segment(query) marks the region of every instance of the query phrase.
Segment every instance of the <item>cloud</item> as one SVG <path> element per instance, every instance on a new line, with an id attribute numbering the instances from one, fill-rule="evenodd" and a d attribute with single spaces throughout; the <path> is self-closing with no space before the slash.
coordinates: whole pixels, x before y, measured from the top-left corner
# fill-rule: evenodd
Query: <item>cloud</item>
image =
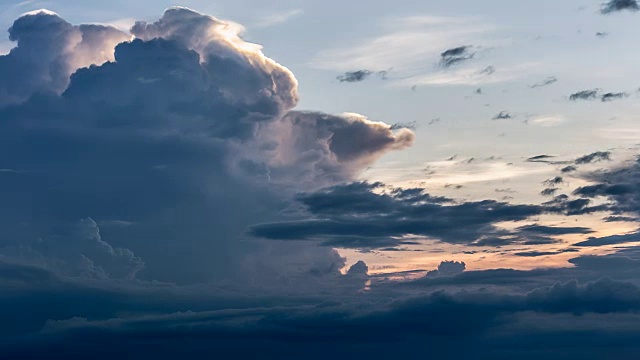
<path id="1" fill-rule="evenodd" d="M 492 119 L 493 120 L 512 119 L 514 117 L 509 112 L 505 111 L 501 111 L 501 112 L 494 116 Z"/>
<path id="2" fill-rule="evenodd" d="M 0 76 L 3 80 L 0 86 L 0 106 L 23 102 L 36 93 L 52 92 L 59 94 L 64 91 L 69 82 L 69 77 L 76 69 L 94 64 L 101 64 L 113 59 L 115 45 L 130 38 L 130 35 L 108 26 L 92 25 L 73 26 L 54 13 L 40 10 L 28 13 L 17 19 L 9 29 L 9 39 L 18 44 L 6 55 L 0 56 Z"/>
<path id="3" fill-rule="evenodd" d="M 551 155 L 541 154 L 543 155 L 538 155 L 531 157 L 530 157 L 525 161 L 530 162 L 549 162 L 549 159 L 555 158 L 555 156 Z"/>
<path id="4" fill-rule="evenodd" d="M 543 183 L 545 185 L 550 186 L 554 186 L 562 184 L 564 184 L 564 180 L 562 177 L 558 176 L 555 177 L 550 179 L 545 180 Z"/>
<path id="5" fill-rule="evenodd" d="M 356 71 L 353 71 L 347 72 L 343 75 L 338 76 L 337 79 L 341 82 L 359 82 L 364 80 L 370 76 L 374 72 L 367 70 L 360 70 Z"/>
<path id="6" fill-rule="evenodd" d="M 533 84 L 529 85 L 530 88 L 537 88 L 547 86 L 552 84 L 558 81 L 558 80 L 556 77 L 552 76 L 544 80 Z"/>
<path id="7" fill-rule="evenodd" d="M 492 75 L 496 70 L 494 66 L 487 66 L 486 68 L 482 69 L 479 73 L 479 74 L 484 75 Z"/>
<path id="8" fill-rule="evenodd" d="M 424 59 L 440 57 L 443 49 L 452 48 L 451 39 L 464 43 L 472 43 L 479 40 L 480 36 L 494 30 L 495 26 L 485 23 L 483 18 L 475 17 L 446 17 L 424 16 L 409 16 L 407 17 L 395 17 L 377 25 L 377 35 L 366 38 L 353 39 L 352 43 L 342 47 L 323 50 L 316 55 L 309 65 L 314 68 L 330 70 L 349 71 L 353 69 L 382 69 L 394 68 L 402 74 L 415 73 L 416 70 L 424 71 Z"/>
<path id="9" fill-rule="evenodd" d="M 636 231 L 628 234 L 614 235 L 599 238 L 595 237 L 590 237 L 588 240 L 576 243 L 574 246 L 591 247 L 595 247 L 600 246 L 621 244 L 640 241 L 640 232 Z"/>
<path id="10" fill-rule="evenodd" d="M 593 89 L 591 90 L 585 90 L 574 93 L 569 96 L 569 100 L 573 101 L 582 100 L 594 100 L 599 98 L 603 102 L 608 102 L 624 98 L 630 96 L 625 92 L 608 92 L 600 95 L 600 89 Z"/>
<path id="11" fill-rule="evenodd" d="M 603 171 L 597 171 L 585 174 L 582 177 L 591 183 L 590 185 L 582 186 L 574 190 L 574 194 L 588 198 L 604 197 L 612 201 L 606 207 L 616 215 L 627 213 L 636 214 L 640 211 L 640 193 L 637 189 L 639 188 L 640 184 L 638 180 L 640 173 L 640 165 L 636 162 L 623 165 L 619 167 Z"/>
<path id="12" fill-rule="evenodd" d="M 568 165 L 568 166 L 562 168 L 561 171 L 563 173 L 569 173 L 577 170 L 577 167 L 572 165 Z"/>
<path id="13" fill-rule="evenodd" d="M 461 273 L 466 270 L 466 265 L 464 262 L 450 261 L 442 261 L 438 266 L 437 270 L 431 271 L 427 273 L 426 277 L 443 276 L 453 276 Z"/>
<path id="14" fill-rule="evenodd" d="M 575 162 L 576 165 L 588 164 L 597 162 L 606 161 L 611 161 L 610 157 L 611 153 L 610 151 L 598 151 L 593 153 L 585 155 L 576 159 Z"/>
<path id="15" fill-rule="evenodd" d="M 351 83 L 364 81 L 372 75 L 377 75 L 381 80 L 386 80 L 389 72 L 389 70 L 384 70 L 375 72 L 368 70 L 359 70 L 355 71 L 350 71 L 346 72 L 342 75 L 335 77 L 340 82 L 346 82 Z"/>
<path id="16" fill-rule="evenodd" d="M 284 182 L 291 181 L 302 183 L 316 182 L 326 184 L 350 179 L 385 153 L 391 150 L 400 150 L 411 146 L 414 140 L 413 131 L 403 127 L 394 127 L 381 122 L 374 122 L 361 115 L 352 113 L 340 115 L 333 115 L 314 112 L 306 112 L 292 111 L 260 131 L 261 136 L 278 143 L 277 148 L 269 152 L 269 157 L 266 161 L 272 180 Z"/>
<path id="17" fill-rule="evenodd" d="M 134 279 L 137 273 L 144 268 L 144 262 L 129 249 L 112 247 L 109 243 L 103 241 L 96 223 L 90 218 L 86 218 L 71 226 L 63 232 L 16 246 L 0 249 L 0 255 L 15 257 L 21 262 L 28 263 L 44 267 L 69 276 L 78 276 L 103 279 Z"/>
<path id="18" fill-rule="evenodd" d="M 640 6 L 636 0 L 611 0 L 602 4 L 601 11 L 602 14 L 608 14 L 616 12 L 624 11 L 625 10 L 635 12 L 640 10 Z"/>
<path id="19" fill-rule="evenodd" d="M 527 124 L 528 123 L 535 125 L 546 127 L 550 127 L 557 126 L 565 121 L 565 119 L 560 116 L 551 115 L 547 116 L 541 116 L 533 118 L 534 119 L 527 120 Z"/>
<path id="20" fill-rule="evenodd" d="M 601 101 L 603 102 L 607 102 L 612 101 L 617 99 L 621 99 L 629 96 L 628 93 L 622 92 L 613 93 L 609 92 L 610 93 L 606 93 L 601 96 Z"/>
<path id="21" fill-rule="evenodd" d="M 286 11 L 268 16 L 266 16 L 258 22 L 255 26 L 258 28 L 265 28 L 274 26 L 279 25 L 285 23 L 294 18 L 301 16 L 303 13 L 303 9 L 291 9 L 293 10 Z"/>
<path id="22" fill-rule="evenodd" d="M 445 68 L 447 68 L 462 62 L 469 60 L 473 58 L 475 54 L 470 51 L 473 46 L 461 46 L 449 49 L 448 49 L 440 54 L 440 65 Z"/>
<path id="23" fill-rule="evenodd" d="M 514 243 L 525 243 L 533 238 L 539 242 L 541 238 L 529 231 L 530 238 L 509 232 L 498 229 L 494 223 L 524 220 L 545 211 L 542 207 L 531 205 L 515 205 L 489 200 L 456 204 L 449 199 L 433 197 L 419 189 L 395 189 L 382 193 L 376 193 L 383 185 L 378 183 L 352 183 L 326 188 L 314 193 L 303 193 L 298 196 L 298 201 L 306 207 L 305 219 L 260 224 L 253 226 L 250 231 L 253 235 L 267 239 L 297 241 L 303 240 L 316 241 L 329 246 L 359 248 L 378 248 L 403 244 L 402 236 L 413 235 L 436 239 L 450 243 L 496 246 Z"/>
<path id="24" fill-rule="evenodd" d="M 569 98 L 571 101 L 582 100 L 591 100 L 596 99 L 599 91 L 598 89 L 595 89 L 591 90 L 584 90 L 571 94 Z"/>
<path id="25" fill-rule="evenodd" d="M 245 231 L 248 225 L 276 219 L 296 192 L 351 180 L 386 152 L 405 148 L 413 144 L 414 132 L 371 120 L 359 114 L 330 115 L 318 112 L 291 111 L 298 103 L 297 81 L 291 71 L 264 55 L 260 46 L 241 39 L 242 26 L 183 8 L 173 7 L 155 22 L 136 22 L 131 31 L 135 39 L 112 28 L 90 25 L 70 25 L 56 15 L 41 12 L 19 18 L 10 32 L 20 45 L 8 55 L 0 58 L 0 73 L 12 73 L 31 87 L 10 86 L 6 88 L 18 101 L 0 105 L 0 163 L 13 171 L 0 178 L 0 197 L 6 206 L 0 211 L 0 253 L 22 258 L 61 274 L 92 273 L 89 277 L 171 282 L 186 284 L 232 279 L 245 283 L 260 279 L 264 287 L 279 286 L 284 279 L 305 284 L 304 278 L 324 279 L 305 282 L 320 289 L 322 281 L 333 281 L 343 263 L 331 249 L 289 244 L 250 243 Z M 84 237 L 59 236 L 67 245 L 68 254 L 52 244 L 60 230 L 89 217 L 101 225 L 99 237 L 96 225 L 93 235 Z M 37 71 L 55 71 L 56 81 L 32 82 L 13 68 L 18 62 L 38 65 Z M 315 267 L 301 267 L 291 260 L 306 255 Z M 255 259 L 261 253 L 263 267 L 247 266 L 247 259 Z M 286 253 L 288 260 L 272 261 L 276 253 Z M 112 226 L 121 221 L 128 226 Z"/>

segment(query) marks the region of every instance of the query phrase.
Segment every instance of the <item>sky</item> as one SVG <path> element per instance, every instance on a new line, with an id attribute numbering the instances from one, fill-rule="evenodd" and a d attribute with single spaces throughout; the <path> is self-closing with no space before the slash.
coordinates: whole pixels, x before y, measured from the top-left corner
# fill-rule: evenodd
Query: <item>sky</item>
<path id="1" fill-rule="evenodd" d="M 640 5 L 636 0 L 503 1 L 299 1 L 158 1 L 0 0 L 0 27 L 8 30 L 0 40 L 0 349 L 2 358 L 33 358 L 54 352 L 62 358 L 261 356 L 271 358 L 329 358 L 443 357 L 450 359 L 595 359 L 636 354 L 640 332 L 640 127 L 637 116 L 640 105 L 640 53 L 636 51 Z"/>

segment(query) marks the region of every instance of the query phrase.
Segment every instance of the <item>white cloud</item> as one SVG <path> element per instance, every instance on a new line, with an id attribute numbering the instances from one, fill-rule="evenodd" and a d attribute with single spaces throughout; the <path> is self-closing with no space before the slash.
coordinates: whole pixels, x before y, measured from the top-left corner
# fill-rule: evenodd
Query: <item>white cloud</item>
<path id="1" fill-rule="evenodd" d="M 253 26 L 256 28 L 264 28 L 273 26 L 281 24 L 286 22 L 290 20 L 303 14 L 303 10 L 299 9 L 294 9 L 283 12 L 273 14 L 264 17 L 258 22 Z"/>
<path id="2" fill-rule="evenodd" d="M 419 85 L 442 86 L 469 85 L 476 85 L 501 83 L 516 80 L 523 72 L 536 67 L 540 64 L 531 62 L 509 67 L 502 67 L 494 73 L 488 75 L 481 72 L 484 67 L 475 68 L 468 68 L 450 71 L 446 70 L 420 75 L 409 77 L 392 84 L 395 86 L 408 86 Z"/>
<path id="3" fill-rule="evenodd" d="M 566 121 L 567 120 L 563 117 L 559 115 L 542 115 L 544 116 L 539 116 L 529 120 L 530 125 L 531 124 L 536 125 L 544 127 L 552 127 L 557 126 Z"/>
<path id="4" fill-rule="evenodd" d="M 330 49 L 322 51 L 310 62 L 310 67 L 329 70 L 346 71 L 357 69 L 387 69 L 393 67 L 395 71 L 406 72 L 412 72 L 429 67 L 431 63 L 435 64 L 440 53 L 449 48 L 464 45 L 474 45 L 479 44 L 481 36 L 495 30 L 495 26 L 485 23 L 481 18 L 471 17 L 451 17 L 413 16 L 391 20 L 382 26 L 384 32 L 379 36 L 359 41 L 358 45 Z"/>

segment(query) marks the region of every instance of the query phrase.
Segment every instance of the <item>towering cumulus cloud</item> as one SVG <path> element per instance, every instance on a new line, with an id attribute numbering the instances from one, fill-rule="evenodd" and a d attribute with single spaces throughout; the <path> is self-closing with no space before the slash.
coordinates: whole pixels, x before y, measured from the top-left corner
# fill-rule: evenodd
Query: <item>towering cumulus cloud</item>
<path id="1" fill-rule="evenodd" d="M 230 278 L 255 280 L 257 275 L 248 272 L 307 275 L 318 274 L 337 276 L 345 261 L 332 249 L 286 244 L 266 244 L 250 238 L 246 231 L 252 224 L 272 221 L 294 193 L 350 180 L 384 153 L 411 145 L 414 133 L 354 114 L 334 115 L 292 110 L 298 102 L 297 82 L 290 70 L 262 54 L 260 46 L 241 40 L 242 26 L 183 8 L 170 8 L 157 22 L 136 22 L 129 35 L 110 27 L 91 25 L 73 26 L 49 11 L 29 13 L 16 20 L 9 33 L 18 46 L 0 58 L 0 96 L 0 177 L 0 252 L 6 259 L 43 267 L 64 275 L 190 283 Z M 267 270 L 247 265 L 246 259 L 259 259 L 264 266 L 281 267 L 291 262 L 263 259 L 278 252 L 278 259 L 303 253 L 315 258 L 309 265 Z M 69 229 L 83 221 L 95 233 L 90 236 L 69 235 Z"/>
<path id="2" fill-rule="evenodd" d="M 73 26 L 51 11 L 41 10 L 26 14 L 17 20 L 9 30 L 9 39 L 18 43 L 7 56 L 0 56 L 0 106 L 23 101 L 36 92 L 50 92 L 61 93 L 68 85 L 70 76 L 76 69 L 93 64 L 100 64 L 113 59 L 115 45 L 131 37 L 115 28 L 96 25 Z"/>

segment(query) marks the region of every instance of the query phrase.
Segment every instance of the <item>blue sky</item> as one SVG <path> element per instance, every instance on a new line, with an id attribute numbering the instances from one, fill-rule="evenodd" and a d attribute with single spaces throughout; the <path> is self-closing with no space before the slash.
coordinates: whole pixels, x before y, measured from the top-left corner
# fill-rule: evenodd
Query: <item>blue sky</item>
<path id="1" fill-rule="evenodd" d="M 491 358 L 587 358 L 605 353 L 627 356 L 640 329 L 633 321 L 640 311 L 639 236 L 640 231 L 639 148 L 640 54 L 637 50 L 639 5 L 635 0 L 587 1 L 368 1 L 185 1 L 179 4 L 161 1 L 0 1 L 0 26 L 9 31 L 0 42 L 0 211 L 0 292 L 0 354 L 35 356 L 73 344 L 70 358 L 120 343 L 105 358 L 145 351 L 135 339 L 145 337 L 158 358 L 184 351 L 194 357 L 232 354 L 286 356 L 306 350 L 318 358 L 348 354 L 352 357 L 415 356 L 429 349 L 435 356 Z"/>

